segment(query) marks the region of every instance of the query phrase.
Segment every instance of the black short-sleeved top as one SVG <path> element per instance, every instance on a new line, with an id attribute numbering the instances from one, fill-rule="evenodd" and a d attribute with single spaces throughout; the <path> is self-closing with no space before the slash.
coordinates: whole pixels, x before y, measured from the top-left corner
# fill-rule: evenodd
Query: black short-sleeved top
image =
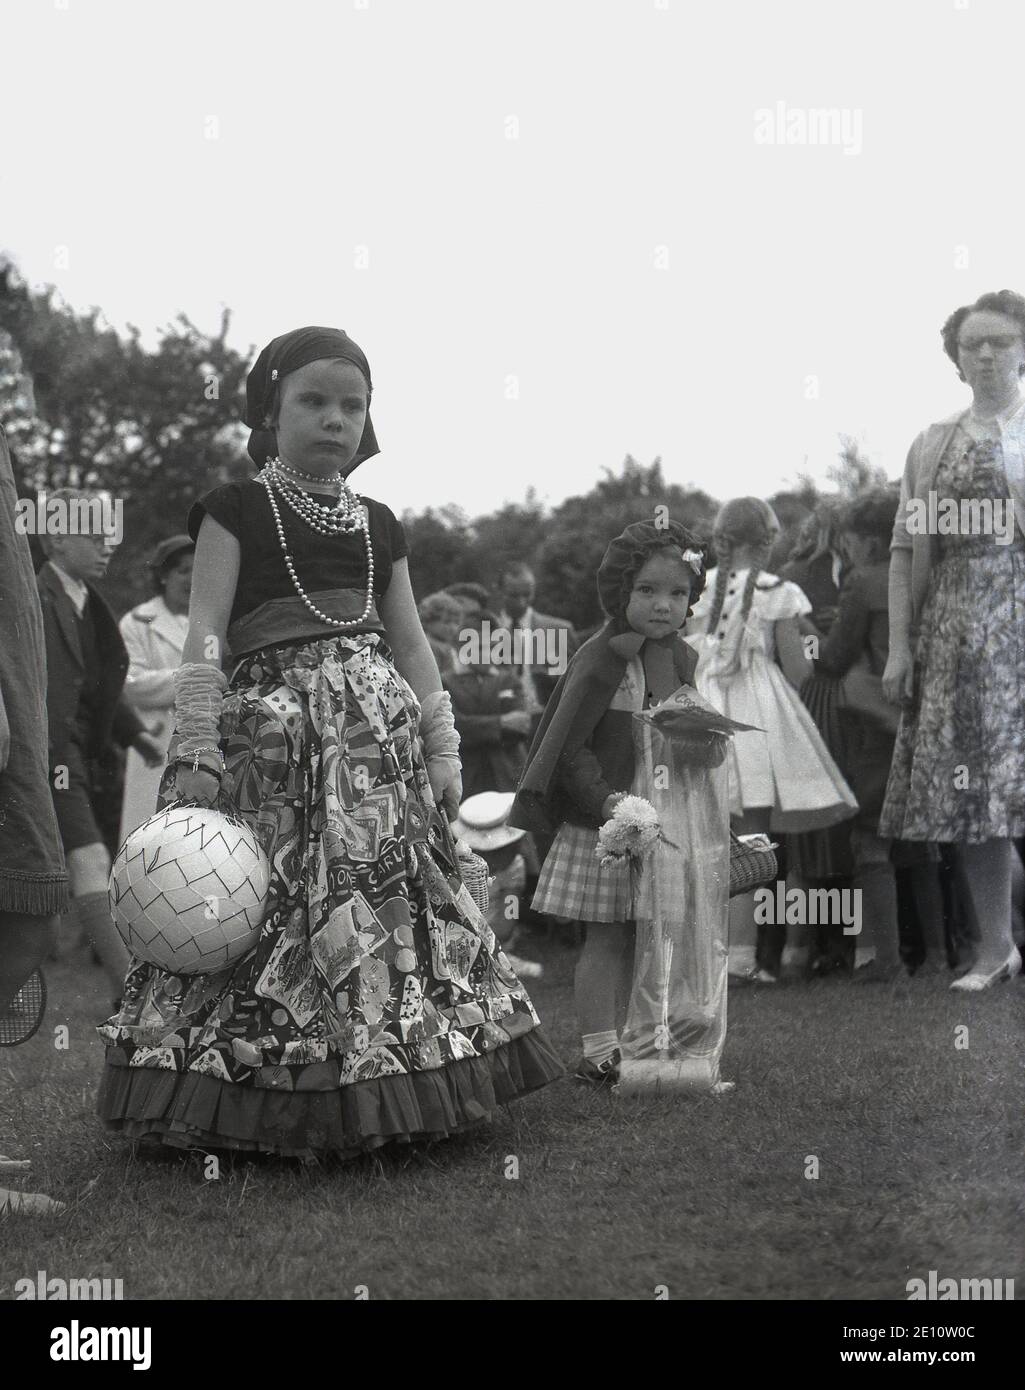
<path id="1" fill-rule="evenodd" d="M 255 478 L 243 482 L 224 485 L 203 496 L 190 510 L 186 526 L 191 537 L 196 541 L 204 515 L 209 514 L 240 541 L 240 568 L 230 622 L 235 621 L 269 600 L 297 595 L 287 570 L 265 486 Z M 324 536 L 305 524 L 283 501 L 277 500 L 286 540 L 298 578 L 307 594 L 338 588 L 366 590 L 366 557 L 362 532 L 344 536 Z M 394 562 L 409 555 L 404 529 L 387 505 L 360 494 L 368 513 L 374 560 L 374 593 L 377 603 L 389 586 Z"/>

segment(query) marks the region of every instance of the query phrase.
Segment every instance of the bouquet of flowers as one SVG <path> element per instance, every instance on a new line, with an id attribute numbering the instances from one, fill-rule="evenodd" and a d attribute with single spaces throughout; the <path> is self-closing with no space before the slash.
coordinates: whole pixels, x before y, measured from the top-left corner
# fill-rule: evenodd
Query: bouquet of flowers
<path id="1" fill-rule="evenodd" d="M 634 795 L 626 795 L 614 805 L 610 819 L 599 828 L 596 852 L 603 868 L 625 859 L 630 861 L 631 867 L 635 867 L 661 842 L 673 848 L 678 848 L 664 836 L 655 807 L 647 799 Z"/>

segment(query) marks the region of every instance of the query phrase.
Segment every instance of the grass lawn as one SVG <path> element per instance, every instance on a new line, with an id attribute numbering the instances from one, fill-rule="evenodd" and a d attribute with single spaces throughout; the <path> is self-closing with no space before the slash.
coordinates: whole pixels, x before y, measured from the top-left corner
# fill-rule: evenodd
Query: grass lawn
<path id="1" fill-rule="evenodd" d="M 905 997 L 829 980 L 732 990 L 724 1073 L 738 1088 L 722 1098 L 644 1100 L 609 1098 L 563 1081 L 501 1113 L 492 1127 L 448 1144 L 341 1165 L 307 1167 L 280 1161 L 224 1161 L 218 1180 L 206 1180 L 202 1154 L 136 1160 L 127 1142 L 102 1132 L 92 1109 L 103 1049 L 90 1030 L 107 998 L 99 972 L 76 956 L 49 970 L 50 1008 L 43 1032 L 20 1048 L 0 1051 L 0 1154 L 33 1161 L 27 1173 L 0 1175 L 7 1185 L 57 1196 L 70 1204 L 61 1217 L 0 1216 L 0 1299 L 13 1298 L 15 1281 L 45 1269 L 50 1277 L 123 1279 L 125 1298 L 353 1298 L 360 1285 L 375 1299 L 458 1298 L 651 1299 L 662 1284 L 671 1298 L 904 1298 L 908 1278 L 929 1276 L 1025 1278 L 1021 1220 L 1025 1117 L 1022 1105 L 1023 979 L 974 998 L 951 994 L 940 981 L 912 984 Z M 550 1035 L 569 1063 L 576 1059 L 571 949 L 539 946 L 547 976 L 531 991 Z M 55 1050 L 52 1029 L 67 1023 L 71 1048 Z M 806 1177 L 810 1154 L 818 1158 L 819 1177 Z M 956 1047 L 958 1026 L 967 1028 L 967 1048 Z"/>

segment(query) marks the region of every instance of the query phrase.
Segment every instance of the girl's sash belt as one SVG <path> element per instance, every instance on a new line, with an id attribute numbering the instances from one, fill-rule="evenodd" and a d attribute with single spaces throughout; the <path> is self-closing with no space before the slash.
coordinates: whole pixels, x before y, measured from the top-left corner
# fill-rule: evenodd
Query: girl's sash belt
<path id="1" fill-rule="evenodd" d="M 266 601 L 230 624 L 226 635 L 230 655 L 234 660 L 268 646 L 287 642 L 298 643 L 324 636 L 354 635 L 371 632 L 384 633 L 385 629 L 374 603 L 366 618 L 355 627 L 339 629 L 319 620 L 298 597 L 287 596 Z M 310 601 L 330 617 L 350 622 L 360 616 L 365 602 L 365 591 L 352 589 L 333 589 L 309 593 Z"/>

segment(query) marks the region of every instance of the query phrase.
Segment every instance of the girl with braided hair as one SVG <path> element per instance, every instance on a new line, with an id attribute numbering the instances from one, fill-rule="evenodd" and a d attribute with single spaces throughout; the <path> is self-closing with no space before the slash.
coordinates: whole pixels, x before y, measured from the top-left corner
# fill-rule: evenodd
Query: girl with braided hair
<path id="1" fill-rule="evenodd" d="M 780 528 L 773 509 L 761 499 L 746 497 L 726 502 L 716 518 L 713 538 L 718 565 L 709 572 L 707 589 L 693 611 L 687 638 L 700 655 L 695 680 L 699 692 L 725 716 L 755 728 L 736 735 L 729 744 L 730 808 L 736 833 L 794 832 L 822 828 L 854 815 L 858 804 L 796 692 L 813 670 L 805 653 L 798 620 L 812 609 L 800 587 L 764 570 Z M 749 893 L 731 901 L 731 971 L 750 974 L 760 983 L 776 982 L 786 933 L 784 923 L 761 925 L 754 952 L 754 897 Z"/>

